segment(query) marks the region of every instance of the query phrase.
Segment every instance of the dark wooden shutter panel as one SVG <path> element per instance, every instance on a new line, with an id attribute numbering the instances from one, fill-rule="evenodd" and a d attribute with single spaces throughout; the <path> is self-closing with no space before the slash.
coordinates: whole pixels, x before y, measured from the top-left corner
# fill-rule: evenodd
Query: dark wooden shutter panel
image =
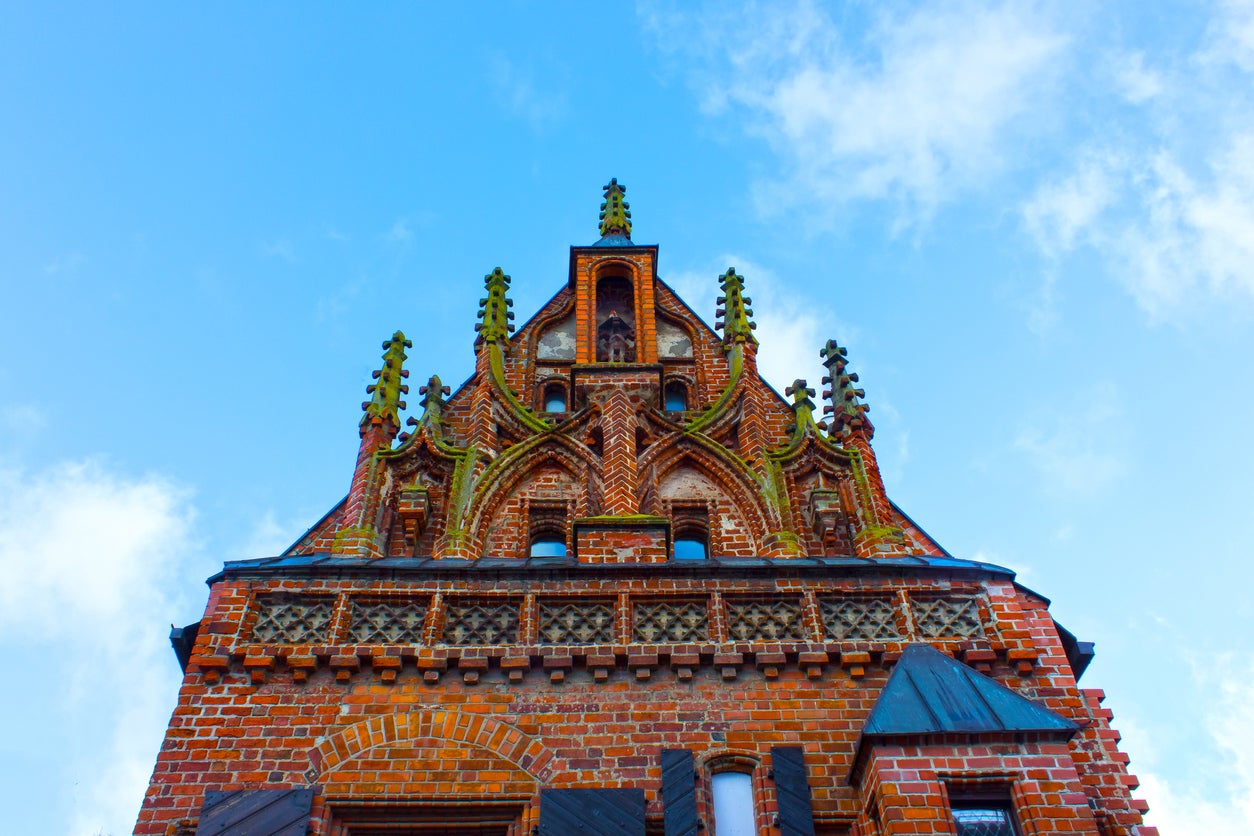
<path id="1" fill-rule="evenodd" d="M 207 791 L 196 831 L 197 836 L 303 836 L 307 832 L 313 796 L 313 789 L 290 789 L 286 790 L 225 791 Z"/>
<path id="2" fill-rule="evenodd" d="M 600 834 L 604 836 L 645 836 L 645 797 L 642 789 L 543 789 L 541 793 L 541 806 L 539 832 L 540 836 L 575 836 L 579 834 Z"/>
<path id="3" fill-rule="evenodd" d="M 815 836 L 810 791 L 807 780 L 802 746 L 773 747 L 771 751 L 772 765 L 776 790 L 779 821 L 782 836 Z"/>
<path id="4" fill-rule="evenodd" d="M 695 760 L 692 751 L 677 749 L 664 749 L 661 753 L 662 777 L 662 792 L 665 836 L 696 836 L 698 829 L 698 817 L 695 790 Z"/>

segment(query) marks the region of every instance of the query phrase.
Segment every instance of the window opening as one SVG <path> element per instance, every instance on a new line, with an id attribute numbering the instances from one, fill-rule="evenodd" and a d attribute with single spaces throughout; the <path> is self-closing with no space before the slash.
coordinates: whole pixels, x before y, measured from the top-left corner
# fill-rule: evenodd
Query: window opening
<path id="1" fill-rule="evenodd" d="M 664 393 L 664 400 L 665 410 L 670 412 L 687 410 L 687 395 L 685 386 L 681 383 L 677 382 L 671 382 L 666 385 Z"/>
<path id="2" fill-rule="evenodd" d="M 600 279 L 597 286 L 596 314 L 597 330 L 596 357 L 598 362 L 634 362 L 636 358 L 636 339 L 634 293 L 630 279 L 620 276 L 607 276 Z"/>
<path id="3" fill-rule="evenodd" d="M 687 538 L 677 538 L 674 543 L 675 560 L 703 560 L 708 558 L 706 544 L 703 539 Z"/>
<path id="4" fill-rule="evenodd" d="M 541 534 L 532 538 L 529 554 L 530 557 L 566 557 L 566 543 L 563 537 L 550 534 Z"/>
<path id="5" fill-rule="evenodd" d="M 545 413 L 562 413 L 567 411 L 567 402 L 565 389 L 560 385 L 553 384 L 545 388 L 543 399 Z"/>
<path id="6" fill-rule="evenodd" d="M 673 555 L 675 560 L 703 560 L 709 557 L 709 509 L 703 504 L 690 504 L 674 503 L 671 507 L 673 531 Z"/>
<path id="7" fill-rule="evenodd" d="M 750 774 L 739 772 L 718 772 L 711 777 L 715 827 L 713 836 L 753 836 L 756 832 L 752 778 Z"/>
<path id="8" fill-rule="evenodd" d="M 950 805 L 957 836 L 1019 836 L 1019 830 L 1011 801 L 1006 793 L 998 791 L 985 791 L 954 793 L 951 788 Z"/>
<path id="9" fill-rule="evenodd" d="M 528 557 L 567 557 L 566 525 L 567 509 L 565 503 L 559 502 L 531 501 L 528 508 L 529 526 Z"/>

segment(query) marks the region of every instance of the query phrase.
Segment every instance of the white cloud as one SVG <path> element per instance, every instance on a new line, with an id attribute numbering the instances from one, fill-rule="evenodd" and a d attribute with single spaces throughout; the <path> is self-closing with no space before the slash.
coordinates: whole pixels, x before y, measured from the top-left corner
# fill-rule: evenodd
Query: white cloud
<path id="1" fill-rule="evenodd" d="M 44 273 L 51 276 L 63 273 L 73 273 L 86 262 L 86 257 L 76 251 L 56 256 L 43 266 Z"/>
<path id="2" fill-rule="evenodd" d="M 411 223 L 409 219 L 401 217 L 397 219 L 386 234 L 385 239 L 389 242 L 402 245 L 408 245 L 414 239 L 414 234 Z"/>
<path id="3" fill-rule="evenodd" d="M 1207 30 L 1207 43 L 1199 55 L 1199 60 L 1205 63 L 1230 63 L 1247 72 L 1254 72 L 1254 0 L 1228 0 L 1222 3 L 1219 11 Z"/>
<path id="4" fill-rule="evenodd" d="M 1074 249 L 1078 237 L 1088 233 L 1089 228 L 1115 198 L 1112 170 L 1119 163 L 1107 154 L 1089 153 L 1079 161 L 1075 170 L 1069 177 L 1044 183 L 1023 209 L 1024 220 L 1030 233 L 1040 248 L 1047 254 L 1053 256 Z"/>
<path id="5" fill-rule="evenodd" d="M 844 325 L 832 314 L 816 304 L 815 300 L 796 293 L 770 269 L 737 255 L 724 254 L 705 271 L 688 271 L 670 276 L 665 279 L 703 319 L 712 325 L 716 298 L 720 294 L 718 278 L 731 266 L 745 279 L 745 293 L 752 301 L 753 319 L 757 326 L 759 372 L 781 394 L 797 378 L 805 378 L 811 387 L 819 391 L 823 369 L 818 351 L 829 338 L 845 341 L 856 339 L 854 329 Z"/>
<path id="6" fill-rule="evenodd" d="M 535 132 L 541 133 L 558 123 L 566 113 L 567 106 L 565 92 L 538 89 L 535 80 L 535 74 L 511 61 L 503 55 L 496 55 L 488 62 L 489 78 L 498 104 L 512 115 L 526 120 Z"/>
<path id="7" fill-rule="evenodd" d="M 0 647 L 32 657 L 31 681 L 60 683 L 58 690 L 34 689 L 18 699 L 27 729 L 40 729 L 46 745 L 65 752 L 65 774 L 42 776 L 45 785 L 61 787 L 48 815 L 57 815 L 73 834 L 120 833 L 131 831 L 174 699 L 178 676 L 166 638 L 168 618 L 179 610 L 171 590 L 176 566 L 194 552 L 191 534 L 193 515 L 186 491 L 159 477 L 130 478 L 113 474 L 97 462 L 53 465 L 43 472 L 0 471 L 0 612 Z"/>
<path id="8" fill-rule="evenodd" d="M 1102 108 L 1100 118 L 1062 170 L 1049 173 L 1022 210 L 1026 229 L 1051 263 L 1044 269 L 1045 297 L 1051 295 L 1059 258 L 1077 247 L 1091 248 L 1105 259 L 1108 271 L 1126 287 L 1152 319 L 1178 319 L 1215 300 L 1254 302 L 1254 120 L 1249 116 L 1254 105 L 1254 2 L 1243 0 L 1220 5 L 1195 51 L 1179 60 L 1164 54 L 1148 57 L 1144 51 L 1121 53 L 1109 61 L 1114 92 L 1135 107 L 1112 110 L 1100 89 L 1089 88 L 1092 105 Z"/>
<path id="9" fill-rule="evenodd" d="M 1214 296 L 1254 300 L 1254 132 L 1227 136 L 1225 145 L 1213 149 L 1201 171 L 1191 171 L 1179 154 L 1165 148 L 1135 156 L 1125 152 L 1084 153 L 1069 176 L 1042 186 L 1023 209 L 1025 225 L 1042 252 L 1055 259 L 1080 246 L 1089 246 L 1104 254 L 1113 273 L 1152 317 L 1161 319 L 1177 315 Z"/>
<path id="10" fill-rule="evenodd" d="M 277 238 L 271 241 L 262 243 L 260 248 L 263 255 L 280 259 L 292 263 L 296 261 L 296 255 L 295 246 L 291 240 L 286 238 Z"/>
<path id="11" fill-rule="evenodd" d="M 1125 99 L 1134 104 L 1141 104 L 1150 100 L 1162 93 L 1164 88 L 1164 82 L 1160 73 L 1146 66 L 1145 55 L 1140 51 L 1114 56 L 1109 65 L 1114 78 L 1116 88 Z"/>
<path id="12" fill-rule="evenodd" d="M 1111 385 L 1101 385 L 1092 388 L 1073 404 L 1050 410 L 1050 417 L 1022 430 L 1013 443 L 1013 448 L 1026 455 L 1041 477 L 1041 487 L 1048 492 L 1068 496 L 1090 496 L 1106 489 L 1123 474 L 1125 467 L 1123 456 L 1118 451 L 1125 424 L 1122 407 L 1116 390 Z"/>
<path id="13" fill-rule="evenodd" d="M 1039 119 L 1047 104 L 1068 39 L 1051 20 L 1028 5 L 962 3 L 920 7 L 903 14 L 881 13 L 864 40 L 852 41 L 825 11 L 811 2 L 800 2 L 787 7 L 750 5 L 726 14 L 709 11 L 694 16 L 652 14 L 652 28 L 670 32 L 661 45 L 686 54 L 715 55 L 714 66 L 696 70 L 708 110 L 731 108 L 774 146 L 790 172 L 781 180 L 760 184 L 759 195 L 769 209 L 816 201 L 840 203 L 851 199 L 891 199 L 901 204 L 905 222 L 925 216 L 960 191 L 996 176 L 1007 142 L 1028 119 Z M 694 50 L 692 40 L 707 39 Z"/>
<path id="14" fill-rule="evenodd" d="M 1205 833 L 1209 836 L 1242 836 L 1254 832 L 1254 698 L 1247 684 L 1254 675 L 1254 665 L 1233 654 L 1205 659 L 1206 669 L 1195 668 L 1196 688 L 1209 696 L 1201 724 L 1207 737 L 1189 743 L 1207 752 L 1197 760 L 1201 767 L 1190 772 L 1174 771 L 1170 779 L 1159 768 L 1160 755 L 1151 735 L 1126 721 L 1121 722 L 1126 750 L 1134 752 L 1144 767 L 1134 769 L 1142 784 L 1136 795 L 1147 799 L 1151 805 L 1146 824 L 1158 826 L 1163 833 Z"/>

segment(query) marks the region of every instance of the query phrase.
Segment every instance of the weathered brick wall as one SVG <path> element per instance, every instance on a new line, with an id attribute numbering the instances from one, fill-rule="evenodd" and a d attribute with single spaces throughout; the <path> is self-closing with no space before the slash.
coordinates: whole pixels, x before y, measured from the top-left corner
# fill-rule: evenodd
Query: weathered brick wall
<path id="1" fill-rule="evenodd" d="M 438 578 L 371 576 L 317 579 L 226 580 L 214 584 L 203 627 L 135 833 L 164 835 L 173 821 L 195 817 L 207 789 L 317 786 L 314 833 L 331 834 L 335 807 L 370 799 L 515 800 L 527 807 L 522 833 L 535 821 L 538 788 L 564 786 L 643 787 L 653 820 L 660 814 L 660 749 L 689 747 L 705 772 L 721 758 L 734 757 L 755 775 L 760 832 L 770 833 L 775 791 L 767 775 L 771 745 L 804 745 L 816 818 L 841 833 L 948 832 L 938 781 L 1014 774 L 1026 808 L 1026 833 L 1093 832 L 1090 798 L 1107 834 L 1127 834 L 1138 821 L 1123 765 L 1093 696 L 1075 688 L 1057 633 L 1042 629 L 1042 603 L 1003 580 L 938 574 L 926 577 L 897 570 L 840 577 L 639 571 L 569 576 Z M 930 747 L 878 754 L 861 789 L 847 783 L 858 734 L 906 641 L 925 640 L 1080 723 L 1097 721 L 1071 745 Z M 447 643 L 453 608 L 504 603 L 517 609 L 516 631 L 505 644 Z M 352 643 L 355 603 L 422 604 L 412 641 Z M 833 639 L 824 608 L 843 601 L 886 601 L 898 639 Z M 292 600 L 324 604 L 315 632 L 297 644 L 263 640 L 262 606 Z M 638 618 L 659 603 L 705 606 L 704 635 L 642 642 Z M 546 642 L 547 631 L 564 629 L 545 615 L 579 601 L 603 604 L 609 617 L 602 638 L 587 644 Z M 792 607 L 772 640 L 751 637 L 756 621 L 743 618 L 751 605 L 779 603 Z M 930 601 L 970 601 L 969 617 L 948 636 L 927 614 Z M 915 795 L 937 806 L 928 814 L 910 813 Z"/>

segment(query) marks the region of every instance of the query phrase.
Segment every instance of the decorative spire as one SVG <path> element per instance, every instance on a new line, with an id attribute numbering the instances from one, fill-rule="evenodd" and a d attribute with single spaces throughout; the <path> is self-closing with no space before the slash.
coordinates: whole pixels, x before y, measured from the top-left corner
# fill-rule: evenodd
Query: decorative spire
<path id="1" fill-rule="evenodd" d="M 621 186 L 616 178 L 612 178 L 609 184 L 604 186 L 605 199 L 600 208 L 600 232 L 603 238 L 617 235 L 625 238 L 630 242 L 631 232 L 631 215 L 628 204 L 625 199 L 625 186 Z"/>
<path id="2" fill-rule="evenodd" d="M 831 435 L 842 436 L 857 431 L 863 431 L 869 439 L 874 433 L 874 427 L 866 416 L 870 407 L 861 401 L 865 396 L 865 390 L 852 386 L 860 380 L 856 373 L 847 372 L 847 350 L 829 339 L 819 353 L 830 373 L 822 379 L 824 385 L 831 385 L 831 389 L 824 390 L 823 397 L 831 399 L 831 404 L 824 407 L 824 413 L 832 415 Z"/>
<path id="3" fill-rule="evenodd" d="M 444 396 L 451 393 L 450 387 L 443 385 L 438 375 L 433 375 L 429 379 L 427 384 L 419 388 L 419 394 L 423 397 L 422 401 L 424 410 L 421 422 L 438 424 L 442 422 L 443 408 L 445 403 Z"/>
<path id="4" fill-rule="evenodd" d="M 399 411 L 406 408 L 406 402 L 399 397 L 409 392 L 409 386 L 403 381 L 410 373 L 402 368 L 407 355 L 404 349 L 412 347 L 412 341 L 408 340 L 401 331 L 396 331 L 391 339 L 381 344 L 384 351 L 382 368 L 373 372 L 372 377 L 377 381 L 367 386 L 367 393 L 373 397 L 361 405 L 365 413 L 359 425 L 364 435 L 367 428 L 377 423 L 382 424 L 393 433 L 399 428 Z"/>
<path id="5" fill-rule="evenodd" d="M 748 297 L 743 295 L 744 287 L 744 278 L 736 273 L 734 267 L 720 277 L 720 286 L 724 295 L 717 298 L 716 303 L 721 306 L 716 311 L 716 317 L 720 318 L 714 327 L 723 329 L 723 341 L 725 346 L 730 346 L 734 343 L 750 342 L 756 346 L 758 342 L 752 331 L 757 328 L 750 318 L 754 313 L 748 306 L 753 301 Z"/>
<path id="6" fill-rule="evenodd" d="M 815 424 L 813 416 L 815 404 L 811 399 L 815 394 L 815 390 L 808 387 L 806 379 L 795 379 L 791 386 L 785 388 L 785 394 L 792 397 L 793 401 L 791 407 L 795 415 L 795 424 L 789 429 L 795 439 L 800 439 L 809 427 Z"/>
<path id="7" fill-rule="evenodd" d="M 512 280 L 498 266 L 493 272 L 485 276 L 485 285 L 488 295 L 478 301 L 481 307 L 478 313 L 482 321 L 474 327 L 483 340 L 490 343 L 500 340 L 508 341 L 510 333 L 515 329 L 510 322 L 516 316 L 508 309 L 513 307 L 513 301 L 507 298 L 506 293 Z"/>
<path id="8" fill-rule="evenodd" d="M 436 437 L 442 435 L 444 396 L 452 393 L 450 387 L 443 385 L 438 375 L 432 375 L 426 385 L 419 387 L 419 394 L 422 398 L 423 413 L 420 419 L 412 417 L 407 419 L 407 425 L 415 428 L 425 426 L 429 428 Z M 401 438 L 402 442 L 409 437 L 409 433 L 402 433 Z"/>

